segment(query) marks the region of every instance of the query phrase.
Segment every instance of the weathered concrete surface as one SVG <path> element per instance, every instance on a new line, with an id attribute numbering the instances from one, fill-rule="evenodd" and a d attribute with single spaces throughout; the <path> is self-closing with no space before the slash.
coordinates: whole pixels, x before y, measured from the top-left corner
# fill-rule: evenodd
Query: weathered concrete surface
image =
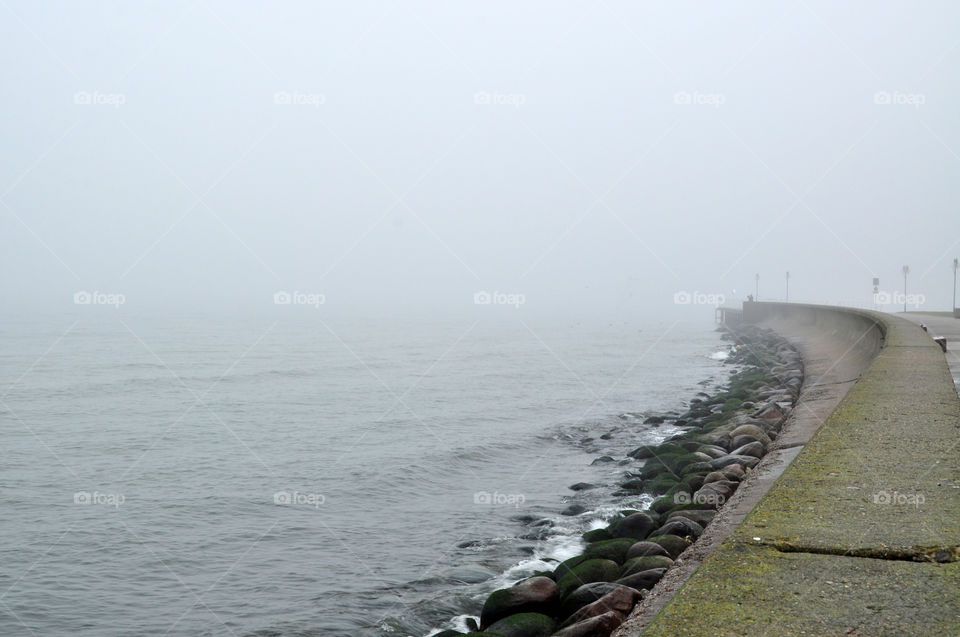
<path id="1" fill-rule="evenodd" d="M 721 509 L 699 540 L 689 548 L 636 608 L 619 635 L 634 635 L 648 624 L 699 567 L 742 522 L 802 449 L 805 444 L 836 407 L 879 351 L 883 340 L 882 331 L 873 318 L 836 313 L 831 311 L 769 317 L 754 317 L 754 322 L 765 327 L 774 328 L 799 349 L 804 361 L 804 379 L 799 400 L 769 452 Z"/>
<path id="2" fill-rule="evenodd" d="M 960 319 L 942 315 L 932 315 L 921 313 L 897 314 L 914 323 L 927 325 L 929 333 L 933 336 L 946 336 L 948 348 L 946 354 L 946 358 L 955 382 L 960 388 Z"/>
<path id="3" fill-rule="evenodd" d="M 960 539 L 960 403 L 942 352 L 927 334 L 902 318 L 860 311 L 848 312 L 874 321 L 885 344 L 844 399 L 744 521 L 703 564 L 645 629 L 644 635 L 810 634 L 899 635 L 960 634 L 960 571 L 956 562 Z M 832 325 L 833 307 L 760 305 L 778 306 L 756 318 L 778 320 L 794 314 L 803 322 L 856 335 L 849 326 Z M 631 618 L 616 635 L 640 634 Z M 875 337 L 867 330 L 861 341 Z"/>

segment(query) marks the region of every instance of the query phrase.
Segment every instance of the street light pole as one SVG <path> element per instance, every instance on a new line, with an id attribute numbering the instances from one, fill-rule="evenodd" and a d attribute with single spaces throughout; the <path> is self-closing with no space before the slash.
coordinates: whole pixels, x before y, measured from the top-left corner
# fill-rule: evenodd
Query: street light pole
<path id="1" fill-rule="evenodd" d="M 788 270 L 786 273 L 786 302 L 789 303 L 789 284 L 790 274 Z"/>
<path id="2" fill-rule="evenodd" d="M 759 284 L 760 276 L 758 272 L 755 276 L 755 294 L 754 299 L 759 302 Z M 955 279 L 956 277 L 956 259 L 955 261 Z"/>
<path id="3" fill-rule="evenodd" d="M 910 272 L 910 268 L 908 265 L 904 265 L 902 268 L 904 279 L 904 314 L 907 310 L 907 276 Z"/>
<path id="4" fill-rule="evenodd" d="M 956 258 L 953 261 L 954 280 L 953 293 L 953 305 L 951 309 L 954 314 L 957 308 L 956 299 L 957 277 L 957 272 L 960 267 L 960 259 Z"/>

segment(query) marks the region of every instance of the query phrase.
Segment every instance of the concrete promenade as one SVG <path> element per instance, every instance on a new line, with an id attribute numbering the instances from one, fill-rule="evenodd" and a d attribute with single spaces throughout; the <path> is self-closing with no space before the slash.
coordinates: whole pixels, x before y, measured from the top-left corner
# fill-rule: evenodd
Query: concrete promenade
<path id="1" fill-rule="evenodd" d="M 640 606 L 616 634 L 620 637 L 639 635 L 960 635 L 960 401 L 944 353 L 915 323 L 893 315 L 820 306 L 755 303 L 745 308 L 745 319 L 764 324 L 803 341 L 806 375 L 800 400 L 777 442 L 782 456 L 793 459 L 778 478 L 759 488 L 766 492 L 710 555 L 695 556 L 698 566 L 672 598 L 655 588 L 652 598 L 667 598 L 654 615 Z M 949 317 L 907 316 L 931 326 L 931 330 L 956 330 Z M 815 351 L 818 332 L 831 344 L 822 360 L 807 359 Z M 837 397 L 826 412 L 816 399 L 827 389 Z M 666 577 L 657 588 L 672 586 Z"/>

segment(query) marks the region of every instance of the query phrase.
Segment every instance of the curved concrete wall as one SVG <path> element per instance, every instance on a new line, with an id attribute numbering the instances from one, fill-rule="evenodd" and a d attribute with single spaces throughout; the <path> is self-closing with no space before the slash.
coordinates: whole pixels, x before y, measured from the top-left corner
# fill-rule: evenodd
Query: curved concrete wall
<path id="1" fill-rule="evenodd" d="M 846 343 L 850 353 L 872 359 L 883 347 L 888 332 L 889 322 L 882 314 L 870 311 L 832 306 L 765 302 L 743 302 L 743 322 L 768 324 L 779 331 L 800 331 L 794 328 L 814 329 L 820 338 L 831 340 L 838 343 Z"/>
<path id="2" fill-rule="evenodd" d="M 960 401 L 943 353 L 926 332 L 903 318 L 871 311 L 825 306 L 760 302 L 744 304 L 744 320 L 785 331 L 794 326 L 813 350 L 820 346 L 834 374 L 844 358 L 859 358 L 848 381 L 806 382 L 793 418 L 808 411 L 803 401 L 841 385 L 852 385 L 781 475 L 741 523 L 705 561 L 647 627 L 643 635 L 846 634 L 864 629 L 871 634 L 910 635 L 960 634 L 960 463 L 956 462 L 960 432 Z M 619 635 L 634 635 L 626 623 Z"/>

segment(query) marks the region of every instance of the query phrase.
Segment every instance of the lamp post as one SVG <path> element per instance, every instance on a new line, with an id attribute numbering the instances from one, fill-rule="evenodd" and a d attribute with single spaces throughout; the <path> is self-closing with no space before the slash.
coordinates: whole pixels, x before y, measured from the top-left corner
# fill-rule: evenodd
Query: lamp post
<path id="1" fill-rule="evenodd" d="M 904 265 L 902 268 L 904 279 L 904 314 L 907 310 L 907 276 L 910 272 L 910 268 L 908 265 Z"/>
<path id="2" fill-rule="evenodd" d="M 755 276 L 755 294 L 754 299 L 759 302 L 759 284 L 760 276 L 758 272 Z M 956 279 L 956 264 L 957 266 L 956 259 L 954 264 L 955 274 Z"/>
<path id="3" fill-rule="evenodd" d="M 954 314 L 957 308 L 956 299 L 957 277 L 957 272 L 960 267 L 960 259 L 956 258 L 953 261 L 954 280 L 953 289 L 953 305 L 951 309 Z"/>
<path id="4" fill-rule="evenodd" d="M 790 274 L 788 270 L 786 273 L 786 302 L 789 303 L 789 284 Z"/>

